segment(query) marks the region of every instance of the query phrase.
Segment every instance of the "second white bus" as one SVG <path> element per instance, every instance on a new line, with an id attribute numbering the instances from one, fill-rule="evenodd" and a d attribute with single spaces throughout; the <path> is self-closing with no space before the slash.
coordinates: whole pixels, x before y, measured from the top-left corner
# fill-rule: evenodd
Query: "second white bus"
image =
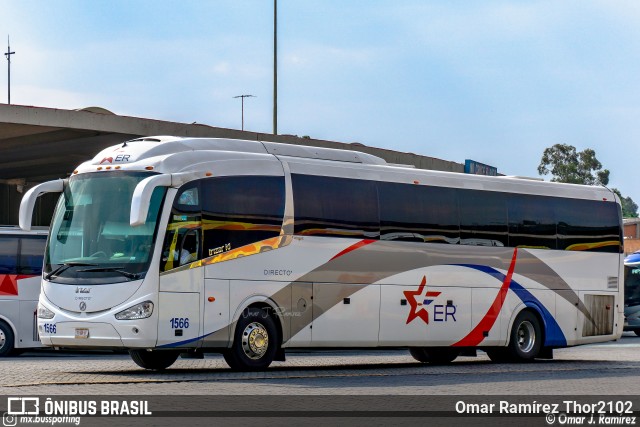
<path id="1" fill-rule="evenodd" d="M 24 231 L 15 226 L 0 226 L 0 357 L 16 355 L 26 349 L 42 347 L 38 334 L 37 327 L 36 312 L 42 278 L 43 257 L 47 235 L 47 229 L 40 228 L 29 231 Z"/>

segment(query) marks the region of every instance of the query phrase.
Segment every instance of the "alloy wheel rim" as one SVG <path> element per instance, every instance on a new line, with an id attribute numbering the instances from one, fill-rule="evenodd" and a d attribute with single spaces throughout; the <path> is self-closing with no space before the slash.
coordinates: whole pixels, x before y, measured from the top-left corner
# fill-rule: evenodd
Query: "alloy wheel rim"
<path id="1" fill-rule="evenodd" d="M 533 348 L 535 344 L 536 338 L 535 330 L 532 323 L 528 321 L 523 321 L 519 326 L 517 332 L 517 341 L 519 349 L 524 353 L 530 352 Z"/>
<path id="2" fill-rule="evenodd" d="M 244 330 L 242 336 L 242 348 L 245 355 L 251 359 L 256 360 L 262 358 L 266 352 L 269 346 L 269 336 L 265 326 L 257 322 L 255 322 L 248 325 Z"/>

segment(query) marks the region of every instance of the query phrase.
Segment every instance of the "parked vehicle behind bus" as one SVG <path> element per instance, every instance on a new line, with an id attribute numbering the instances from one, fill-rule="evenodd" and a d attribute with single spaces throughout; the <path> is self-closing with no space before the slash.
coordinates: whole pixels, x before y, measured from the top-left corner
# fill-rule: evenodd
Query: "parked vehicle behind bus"
<path id="1" fill-rule="evenodd" d="M 640 251 L 627 256 L 624 261 L 624 273 L 625 295 L 624 308 L 625 306 L 625 318 L 624 331 L 633 331 L 636 335 L 640 336 Z"/>
<path id="2" fill-rule="evenodd" d="M 495 361 L 522 361 L 551 357 L 554 348 L 619 339 L 623 329 L 622 223 L 619 199 L 607 188 L 422 170 L 389 165 L 381 158 L 358 152 L 245 140 L 153 137 L 132 140 L 106 149 L 78 167 L 68 179 L 43 183 L 27 191 L 20 206 L 20 226 L 29 230 L 36 197 L 45 192 L 62 192 L 51 225 L 38 310 L 38 328 L 43 344 L 55 347 L 129 350 L 133 360 L 144 369 L 165 369 L 182 354 L 200 358 L 205 352 L 221 352 L 232 369 L 263 370 L 292 348 L 406 348 L 420 362 L 446 363 L 481 348 Z"/>
<path id="3" fill-rule="evenodd" d="M 25 349 L 41 347 L 37 330 L 37 303 L 40 291 L 43 257 L 47 234 L 47 229 L 24 231 L 14 226 L 0 226 L 0 357 L 14 355 Z"/>

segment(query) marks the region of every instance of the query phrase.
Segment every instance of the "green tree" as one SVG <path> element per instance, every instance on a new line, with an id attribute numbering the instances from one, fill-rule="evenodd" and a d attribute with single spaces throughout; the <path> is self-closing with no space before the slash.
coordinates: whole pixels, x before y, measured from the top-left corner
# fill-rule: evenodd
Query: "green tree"
<path id="1" fill-rule="evenodd" d="M 575 147 L 567 144 L 556 144 L 551 147 L 545 149 L 537 172 L 541 175 L 553 174 L 551 181 L 589 185 L 607 185 L 609 180 L 609 170 L 602 168 L 602 164 L 597 160 L 594 149 L 586 149 L 578 153 Z"/>
<path id="2" fill-rule="evenodd" d="M 631 197 L 623 197 L 621 193 L 618 189 L 614 188 L 612 190 L 618 195 L 621 201 L 622 213 L 624 218 L 638 218 L 638 205 L 633 201 Z"/>

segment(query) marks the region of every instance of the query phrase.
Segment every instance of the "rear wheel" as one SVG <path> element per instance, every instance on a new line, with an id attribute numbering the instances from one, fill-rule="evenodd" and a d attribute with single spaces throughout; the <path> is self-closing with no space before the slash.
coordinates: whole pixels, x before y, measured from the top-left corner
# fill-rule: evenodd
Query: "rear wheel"
<path id="1" fill-rule="evenodd" d="M 522 311 L 516 318 L 512 328 L 510 342 L 508 348 L 511 354 L 516 361 L 530 361 L 534 359 L 539 355 L 542 345 L 542 332 L 538 318 L 531 311 Z"/>
<path id="2" fill-rule="evenodd" d="M 164 370 L 173 364 L 177 359 L 180 353 L 176 351 L 144 350 L 130 350 L 129 353 L 133 361 L 139 366 L 145 369 L 156 370 Z"/>
<path id="3" fill-rule="evenodd" d="M 4 322 L 0 321 L 0 357 L 10 356 L 14 354 L 14 335 L 12 330 L 10 326 Z"/>
<path id="4" fill-rule="evenodd" d="M 514 358 L 509 349 L 503 347 L 501 348 L 494 348 L 485 350 L 488 356 L 492 362 L 497 363 L 501 363 L 510 362 L 514 360 Z"/>
<path id="5" fill-rule="evenodd" d="M 232 369 L 244 371 L 254 371 L 266 369 L 273 362 L 279 342 L 277 329 L 274 321 L 265 310 L 257 308 L 248 308 L 243 312 L 236 325 L 233 346 L 223 354 L 226 361 Z"/>
<path id="6" fill-rule="evenodd" d="M 450 348 L 428 348 L 421 347 L 417 348 L 410 348 L 410 353 L 414 359 L 423 363 L 438 364 L 448 364 L 457 358 L 460 352 L 456 349 Z"/>

